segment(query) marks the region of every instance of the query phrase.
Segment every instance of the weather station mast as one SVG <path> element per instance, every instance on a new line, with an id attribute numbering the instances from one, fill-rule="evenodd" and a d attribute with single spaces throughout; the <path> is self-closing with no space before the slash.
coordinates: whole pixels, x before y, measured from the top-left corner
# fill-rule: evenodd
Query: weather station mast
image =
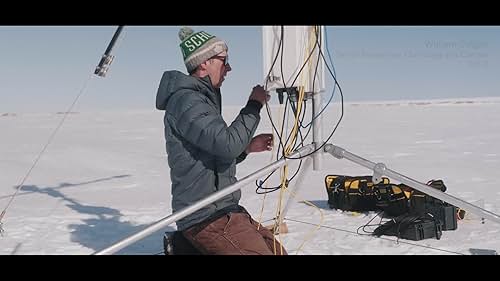
<path id="1" fill-rule="evenodd" d="M 267 90 L 277 92 L 280 104 L 283 104 L 284 95 L 285 93 L 292 102 L 303 102 L 298 100 L 300 89 L 304 91 L 304 101 L 312 100 L 312 141 L 315 150 L 319 148 L 323 142 L 322 133 L 322 116 L 319 114 L 322 108 L 322 99 L 321 95 L 325 90 L 325 69 L 324 60 L 320 58 L 324 50 L 324 27 L 316 26 L 263 26 L 262 30 L 263 44 L 263 70 Z M 313 153 L 313 170 L 321 170 L 322 158 L 322 153 Z"/>

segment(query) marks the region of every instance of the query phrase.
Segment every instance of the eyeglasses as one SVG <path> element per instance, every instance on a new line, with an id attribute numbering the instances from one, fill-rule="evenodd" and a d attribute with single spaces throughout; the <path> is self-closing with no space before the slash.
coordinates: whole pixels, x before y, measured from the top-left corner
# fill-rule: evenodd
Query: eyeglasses
<path id="1" fill-rule="evenodd" d="M 223 61 L 224 66 L 226 66 L 226 68 L 229 64 L 228 55 L 224 56 L 217 56 L 211 57 L 217 59 L 218 59 L 222 61 Z"/>

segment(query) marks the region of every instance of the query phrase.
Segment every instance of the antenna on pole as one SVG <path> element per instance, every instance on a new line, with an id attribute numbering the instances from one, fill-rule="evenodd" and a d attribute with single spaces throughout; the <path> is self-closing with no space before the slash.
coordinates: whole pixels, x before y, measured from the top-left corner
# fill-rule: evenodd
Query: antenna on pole
<path id="1" fill-rule="evenodd" d="M 262 30 L 263 42 L 263 53 L 264 81 L 266 82 L 268 91 L 275 90 L 278 94 L 280 104 L 283 104 L 283 95 L 285 92 L 292 101 L 296 101 L 298 96 L 299 87 L 304 87 L 306 96 L 305 100 L 312 99 L 312 116 L 313 120 L 312 124 L 313 140 L 316 149 L 320 147 L 323 143 L 322 132 L 322 116 L 317 116 L 322 107 L 322 101 L 320 93 L 325 91 L 325 67 L 323 59 L 318 59 L 320 55 L 320 50 L 324 54 L 324 27 L 306 26 L 263 26 Z M 322 152 L 313 154 L 313 170 L 321 170 Z M 303 75 L 304 79 L 298 79 L 298 75 Z"/>
<path id="2" fill-rule="evenodd" d="M 107 48 L 94 72 L 97 76 L 104 77 L 105 77 L 108 70 L 114 58 L 114 56 L 110 54 L 123 28 L 123 26 L 119 26 L 115 32 L 115 33 L 107 47 Z"/>
<path id="3" fill-rule="evenodd" d="M 69 113 L 70 113 L 80 97 L 84 92 L 93 74 L 90 74 L 88 79 L 84 84 L 80 91 L 73 101 L 69 108 L 65 112 L 63 117 L 59 123 L 50 136 L 47 142 L 38 155 L 35 159 L 32 165 L 24 177 L 21 182 L 17 187 L 15 193 L 11 197 L 9 201 L 4 209 L 0 214 L 0 236 L 4 232 L 2 220 L 5 215 L 7 210 L 10 206 L 16 196 L 22 188 L 26 180 L 30 175 L 32 171 L 35 167 L 61 127 L 66 119 Z M 124 26 L 119 26 L 116 31 L 113 37 L 99 63 L 94 72 L 97 75 L 101 77 L 105 77 L 107 71 L 114 57 L 110 54 Z"/>

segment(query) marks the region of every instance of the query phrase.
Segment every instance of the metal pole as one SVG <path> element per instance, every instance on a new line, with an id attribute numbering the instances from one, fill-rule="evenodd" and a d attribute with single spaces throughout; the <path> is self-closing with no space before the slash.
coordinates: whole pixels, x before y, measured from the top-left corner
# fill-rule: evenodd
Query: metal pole
<path id="1" fill-rule="evenodd" d="M 104 77 L 105 77 L 110 65 L 112 62 L 114 58 L 114 56 L 110 54 L 123 28 L 123 26 L 119 26 L 115 32 L 110 42 L 107 47 L 105 52 L 101 58 L 99 63 L 94 72 L 97 76 Z"/>
<path id="2" fill-rule="evenodd" d="M 431 196 L 444 201 L 448 203 L 477 215 L 483 219 L 487 218 L 497 223 L 500 223 L 500 216 L 484 209 L 453 196 L 440 191 L 422 183 L 389 169 L 382 163 L 375 163 L 351 153 L 340 147 L 328 144 L 324 146 L 325 152 L 327 152 L 339 159 L 345 158 L 349 160 L 374 171 L 373 182 L 377 183 L 381 181 L 381 177 L 384 175 L 397 180 L 413 188 Z"/>
<path id="3" fill-rule="evenodd" d="M 325 75 L 325 68 L 323 60 L 319 60 L 317 68 L 318 68 L 318 77 L 314 77 L 314 73 L 310 73 L 310 85 L 312 85 L 313 81 L 316 80 L 318 86 L 317 90 L 313 88 L 312 91 L 316 90 L 317 91 L 312 93 L 312 118 L 314 118 L 312 121 L 312 136 L 313 140 L 312 142 L 316 145 L 315 149 L 317 149 L 323 144 L 322 127 L 322 114 L 318 115 L 323 108 L 322 103 L 322 97 L 320 93 L 322 91 L 324 91 Z M 312 155 L 313 159 L 313 171 L 320 171 L 322 168 L 323 153 L 316 153 Z M 319 34 L 319 38 L 315 39 L 320 40 L 321 44 L 321 52 L 324 53 L 324 41 L 323 37 L 324 31 L 324 26 L 320 26 Z M 319 59 L 320 53 L 319 49 L 315 51 Z M 315 32 L 310 30 L 310 36 L 318 36 L 311 33 Z"/>
<path id="4" fill-rule="evenodd" d="M 123 26 L 119 26 L 115 32 L 114 35 L 111 40 L 105 52 L 105 55 L 109 55 L 113 48 L 123 28 Z"/>
<path id="5" fill-rule="evenodd" d="M 313 105 L 312 108 L 312 118 L 315 118 L 312 122 L 312 127 L 313 139 L 312 143 L 315 145 L 315 149 L 318 149 L 323 143 L 322 135 L 321 126 L 322 115 L 317 116 L 322 107 L 322 101 L 320 93 L 313 93 L 312 96 Z M 322 159 L 323 153 L 315 153 L 312 155 L 313 159 L 313 171 L 317 171 L 321 170 L 322 166 Z"/>
<path id="6" fill-rule="evenodd" d="M 254 181 L 254 180 L 267 174 L 271 171 L 278 169 L 289 162 L 297 160 L 298 159 L 281 159 L 243 178 L 237 182 L 203 199 L 198 201 L 192 205 L 184 208 L 166 217 L 143 230 L 116 243 L 109 247 L 93 254 L 98 255 L 112 254 L 137 241 L 179 220 L 213 202 L 231 193 L 240 189 L 244 186 Z M 298 150 L 289 157 L 297 158 L 302 157 L 314 151 L 314 146 L 310 144 Z"/>
<path id="7" fill-rule="evenodd" d="M 307 175 L 300 174 L 296 176 L 299 176 L 298 180 L 295 182 L 294 187 L 296 188 L 291 188 L 289 194 L 290 192 L 290 196 L 289 196 L 282 213 L 282 217 L 286 219 L 286 214 L 291 204 L 292 199 L 296 197 L 294 196 L 299 193 L 298 192 L 306 176 Z M 301 170 L 307 172 L 308 171 L 311 164 L 311 159 L 312 158 L 308 157 L 304 159 L 304 165 L 302 169 Z M 314 154 L 320 154 L 322 153 L 318 152 Z"/>

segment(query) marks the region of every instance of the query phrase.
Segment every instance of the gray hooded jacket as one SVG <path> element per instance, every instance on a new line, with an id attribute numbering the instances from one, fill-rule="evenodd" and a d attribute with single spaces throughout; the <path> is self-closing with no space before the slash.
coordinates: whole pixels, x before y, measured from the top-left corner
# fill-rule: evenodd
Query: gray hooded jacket
<path id="1" fill-rule="evenodd" d="M 244 151 L 252 139 L 260 120 L 259 114 L 263 104 L 257 101 L 250 100 L 229 127 L 221 116 L 221 98 L 220 91 L 212 86 L 209 77 L 199 78 L 186 75 L 178 71 L 165 71 L 162 77 L 157 94 L 156 103 L 157 110 L 165 110 L 164 124 L 165 128 L 166 151 L 170 168 L 173 213 L 196 202 L 221 189 L 236 182 L 236 163 L 242 161 L 246 156 Z M 183 230 L 206 219 L 211 215 L 222 208 L 237 204 L 241 196 L 241 191 L 236 191 L 176 222 L 179 230 Z"/>

